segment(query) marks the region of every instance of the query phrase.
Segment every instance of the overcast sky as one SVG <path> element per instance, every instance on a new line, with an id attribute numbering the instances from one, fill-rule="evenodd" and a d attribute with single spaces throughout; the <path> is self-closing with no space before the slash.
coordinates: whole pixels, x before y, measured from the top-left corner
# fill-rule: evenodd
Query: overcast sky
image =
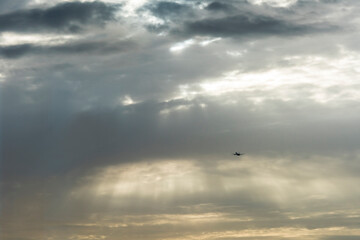
<path id="1" fill-rule="evenodd" d="M 0 0 L 0 188 L 0 239 L 5 240 L 320 240 L 360 240 L 360 34 L 360 2 L 356 0 L 183 0 L 172 1 L 140 0 L 67 1 L 61 0 Z M 240 157 L 232 156 L 235 151 L 247 153 Z"/>

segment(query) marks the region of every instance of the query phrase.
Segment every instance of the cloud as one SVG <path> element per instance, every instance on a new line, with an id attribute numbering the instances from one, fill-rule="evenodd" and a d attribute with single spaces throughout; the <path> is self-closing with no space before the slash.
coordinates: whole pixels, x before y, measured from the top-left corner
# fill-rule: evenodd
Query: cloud
<path id="1" fill-rule="evenodd" d="M 165 18 L 177 16 L 185 13 L 191 10 L 191 7 L 188 5 L 178 3 L 174 2 L 161 1 L 159 2 L 155 3 L 157 4 L 150 5 L 147 7 L 154 15 L 158 17 Z"/>
<path id="2" fill-rule="evenodd" d="M 164 20 L 165 22 L 147 25 L 147 29 L 151 31 L 167 31 L 175 35 L 183 37 L 205 36 L 224 37 L 231 37 L 236 38 L 240 37 L 255 38 L 259 36 L 297 36 L 320 33 L 335 31 L 339 29 L 336 22 L 332 21 L 332 17 L 327 17 L 326 11 L 335 6 L 331 4 L 321 3 L 314 4 L 301 2 L 297 2 L 290 7 L 286 8 L 280 8 L 264 4 L 252 4 L 247 1 L 230 1 L 226 3 L 223 2 L 213 1 L 202 7 L 196 4 L 161 2 L 147 6 L 146 9 L 150 10 L 151 14 Z M 310 10 L 316 8 L 316 13 Z"/>
<path id="3" fill-rule="evenodd" d="M 161 2 L 140 0 L 134 4 L 145 6 L 140 15 L 130 14 L 119 23 L 111 23 L 102 14 L 98 15 L 100 24 L 110 24 L 100 30 L 95 16 L 80 20 L 73 16 L 59 16 L 62 23 L 55 26 L 17 26 L 19 33 L 2 33 L 0 70 L 1 94 L 1 188 L 4 213 L 1 217 L 4 239 L 125 239 L 280 239 L 328 239 L 349 238 L 359 235 L 359 141 L 359 74 L 358 31 L 334 31 L 332 25 L 344 29 L 358 26 L 358 5 L 324 1 L 303 1 L 284 7 L 273 7 L 267 4 L 256 5 L 243 1 L 203 1 L 198 5 L 192 1 Z M 143 25 L 161 21 L 169 32 L 160 34 L 144 31 Z M 73 20 L 87 34 L 67 34 Z M 233 151 L 246 152 L 242 158 L 234 158 Z M 30 13 L 31 8 L 15 12 Z M 83 1 L 77 5 L 95 4 Z M 46 13 L 50 8 L 37 9 Z"/>
<path id="4" fill-rule="evenodd" d="M 125 41 L 122 41 L 111 43 L 104 41 L 79 41 L 71 42 L 64 44 L 49 46 L 44 45 L 44 46 L 39 45 L 27 44 L 23 44 L 11 46 L 4 46 L 0 47 L 0 56 L 5 58 L 12 59 L 19 58 L 31 54 L 38 54 L 42 55 L 47 54 L 59 54 L 63 55 L 82 54 L 112 54 L 126 51 L 136 46 L 135 42 L 123 40 Z"/>
<path id="5" fill-rule="evenodd" d="M 209 10 L 210 11 L 228 11 L 233 9 L 233 6 L 229 4 L 221 2 L 214 1 L 207 5 L 205 9 Z"/>
<path id="6" fill-rule="evenodd" d="M 0 47 L 0 56 L 7 58 L 17 58 L 23 56 L 23 55 L 28 53 L 34 49 L 34 47 L 30 44 L 20 44 L 22 45 L 8 46 L 4 47 Z"/>
<path id="7" fill-rule="evenodd" d="M 82 171 L 119 162 L 134 162 L 149 158 L 179 158 L 220 159 L 241 147 L 241 150 L 253 155 L 266 155 L 275 152 L 283 154 L 307 156 L 312 155 L 336 155 L 341 149 L 351 153 L 356 151 L 359 138 L 358 132 L 353 130 L 359 119 L 349 119 L 345 118 L 323 120 L 322 116 L 330 114 L 332 110 L 307 100 L 297 104 L 296 108 L 292 107 L 292 102 L 275 101 L 264 104 L 259 108 L 245 98 L 239 98 L 235 108 L 240 110 L 241 114 L 234 113 L 234 106 L 220 103 L 227 98 L 218 98 L 219 103 L 209 98 L 200 98 L 189 101 L 183 100 L 168 102 L 145 102 L 98 110 L 92 109 L 82 112 L 71 110 L 79 102 L 90 101 L 93 97 L 89 87 L 104 80 L 100 78 L 93 81 L 90 78 L 81 82 L 82 87 L 74 92 L 64 87 L 65 83 L 59 83 L 56 95 L 49 95 L 49 86 L 39 86 L 36 95 L 28 90 L 22 93 L 15 89 L 6 89 L 7 94 L 2 98 L 13 102 L 4 110 L 3 154 L 6 159 L 14 159 L 3 163 L 5 173 L 10 175 L 38 173 L 43 174 L 58 173 L 66 169 L 76 169 Z M 297 116 L 305 116 L 310 112 L 315 113 L 306 122 Z M 346 110 L 337 109 L 338 114 L 346 115 Z M 228 94 L 228 99 L 234 99 L 236 94 Z M 77 99 L 66 96 L 78 95 Z M 84 89 L 88 89 L 89 93 L 83 94 Z M 64 99 L 57 103 L 57 98 Z M 290 107 L 292 111 L 284 111 Z M 33 100 L 38 104 L 32 105 Z M 18 108 L 16 112 L 11 111 Z M 48 99 L 53 99 L 50 103 Z"/>
<path id="8" fill-rule="evenodd" d="M 325 24 L 300 24 L 292 23 L 288 21 L 266 16 L 256 16 L 236 15 L 238 16 L 233 16 L 216 19 L 210 18 L 197 21 L 189 21 L 184 24 L 184 33 L 192 35 L 204 35 L 232 37 L 265 35 L 282 36 L 300 35 L 325 31 L 335 30 L 336 27 Z"/>
<path id="9" fill-rule="evenodd" d="M 0 15 L 0 32 L 8 31 L 23 32 L 45 31 L 68 32 L 76 33 L 84 29 L 84 26 L 89 25 L 101 26 L 115 18 L 115 13 L 118 8 L 118 5 L 111 5 L 101 2 L 95 1 L 93 2 L 71 2 L 59 3 L 59 4 L 49 8 L 38 8 L 22 10 L 18 10 L 14 12 L 7 13 Z"/>
<path id="10" fill-rule="evenodd" d="M 15 10 L 20 9 L 29 1 L 27 0 L 3 0 L 1 1 L 0 2 L 0 14 L 6 12 L 10 12 Z"/>
<path id="11" fill-rule="evenodd" d="M 166 159 L 123 164 L 119 163 L 96 169 L 73 184 L 68 184 L 63 195 L 49 194 L 44 202 L 50 204 L 56 198 L 64 199 L 49 213 L 48 217 L 56 221 L 55 227 L 60 229 L 64 223 L 76 233 L 80 228 L 89 231 L 99 228 L 111 228 L 118 235 L 128 233 L 128 231 L 145 232 L 152 238 L 152 234 L 161 235 L 171 234 L 175 228 L 184 235 L 191 234 L 195 236 L 205 232 L 210 235 L 227 234 L 261 236 L 266 232 L 272 236 L 291 236 L 295 239 L 302 239 L 306 236 L 319 237 L 324 235 L 359 234 L 357 223 L 359 210 L 357 206 L 359 191 L 354 190 L 359 182 L 358 174 L 338 171 L 342 159 L 316 157 L 296 161 L 286 158 L 260 158 L 251 156 L 241 161 L 230 159 L 211 162 L 202 160 Z M 46 190 L 52 184 L 46 183 Z M 65 184 L 54 181 L 57 185 Z M 110 234 L 106 229 L 104 235 Z M 344 184 L 350 187 L 344 189 Z"/>
<path id="12" fill-rule="evenodd" d="M 335 236 L 331 236 L 320 238 L 323 240 L 356 240 L 360 238 L 360 235 L 337 235 Z"/>

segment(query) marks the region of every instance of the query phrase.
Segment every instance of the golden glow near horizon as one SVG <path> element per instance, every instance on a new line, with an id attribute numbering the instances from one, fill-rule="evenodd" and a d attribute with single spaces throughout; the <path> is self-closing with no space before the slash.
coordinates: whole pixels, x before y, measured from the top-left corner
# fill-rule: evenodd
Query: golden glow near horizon
<path id="1" fill-rule="evenodd" d="M 242 238 L 248 237 L 289 238 L 305 240 L 318 240 L 325 235 L 334 237 L 343 235 L 356 236 L 360 234 L 360 228 L 336 227 L 319 227 L 307 228 L 300 225 L 296 227 L 272 227 L 272 222 L 277 220 L 265 215 L 257 217 L 257 210 L 254 214 L 232 204 L 224 206 L 210 203 L 196 204 L 185 204 L 201 195 L 210 196 L 221 199 L 231 195 L 231 199 L 248 198 L 252 204 L 264 201 L 284 210 L 282 218 L 289 222 L 300 222 L 312 219 L 324 219 L 336 216 L 342 216 L 347 219 L 357 219 L 360 215 L 360 209 L 347 209 L 344 205 L 342 209 L 310 211 L 295 207 L 309 201 L 317 204 L 338 201 L 360 193 L 354 190 L 359 182 L 359 178 L 327 178 L 328 175 L 335 175 L 338 167 L 337 160 L 328 158 L 324 159 L 317 157 L 310 159 L 304 164 L 285 159 L 260 159 L 248 157 L 241 160 L 219 160 L 208 166 L 194 160 L 172 160 L 146 161 L 137 163 L 113 165 L 102 169 L 82 181 L 82 185 L 77 186 L 70 195 L 69 200 L 75 201 L 90 197 L 94 203 L 103 204 L 109 209 L 115 209 L 137 209 L 159 207 L 168 208 L 181 199 L 184 205 L 177 206 L 173 213 L 152 211 L 143 214 L 131 213 L 116 214 L 106 213 L 94 213 L 93 217 L 83 222 L 73 222 L 70 226 L 88 229 L 94 228 L 101 229 L 106 229 L 113 234 L 109 236 L 104 235 L 108 239 L 115 240 L 119 235 L 126 239 L 132 239 L 134 231 L 144 234 L 153 234 L 150 229 L 163 229 L 159 238 L 168 240 Z M 270 227 L 255 227 L 258 221 L 265 223 Z M 222 230 L 214 226 L 223 226 Z M 99 237 L 103 235 L 100 231 Z"/>
<path id="2" fill-rule="evenodd" d="M 171 196 L 178 193 L 182 194 L 187 193 L 198 192 L 204 190 L 204 185 L 201 179 L 201 172 L 189 161 L 162 161 L 157 163 L 144 163 L 113 166 L 105 169 L 93 178 L 92 192 L 95 196 L 110 195 L 115 197 L 137 195 L 144 197 L 156 198 L 161 197 Z"/>
<path id="3" fill-rule="evenodd" d="M 241 230 L 236 231 L 232 230 L 224 231 L 213 231 L 201 232 L 197 234 L 186 233 L 180 236 L 175 236 L 179 234 L 167 234 L 170 235 L 176 235 L 174 236 L 165 236 L 160 239 L 167 240 L 195 240 L 199 239 L 203 240 L 214 239 L 241 238 L 288 238 L 306 240 L 315 240 L 325 236 L 326 237 L 337 237 L 340 239 L 344 235 L 357 237 L 360 233 L 360 229 L 354 229 L 343 227 L 333 227 L 316 229 L 300 228 L 280 227 L 278 228 L 265 228 Z M 132 234 L 125 234 L 119 235 L 113 232 L 114 236 L 110 236 L 97 234 L 82 234 L 70 235 L 68 239 L 75 240 L 82 240 L 86 239 L 91 240 L 114 239 L 121 236 L 125 239 L 132 239 L 127 236 Z M 114 229 L 120 226 L 113 226 L 101 225 L 97 227 Z M 59 238 L 55 238 L 49 237 L 48 240 L 60 240 Z M 87 227 L 82 225 L 78 227 Z M 182 219 L 187 221 L 189 219 Z M 168 222 L 163 224 L 169 224 Z"/>
<path id="4" fill-rule="evenodd" d="M 355 186 L 357 179 L 344 179 L 332 180 L 326 179 L 326 175 L 336 170 L 336 166 L 329 164 L 334 160 L 324 159 L 319 162 L 305 165 L 295 164 L 285 160 L 257 159 L 250 159 L 245 157 L 240 161 L 226 160 L 218 161 L 211 171 L 212 175 L 207 174 L 205 169 L 193 160 L 167 160 L 144 162 L 107 167 L 88 179 L 88 184 L 79 187 L 73 191 L 71 196 L 78 197 L 89 194 L 95 197 L 106 197 L 119 198 L 118 204 L 122 205 L 121 197 L 134 197 L 154 199 L 167 199 L 171 201 L 176 197 L 189 196 L 193 194 L 219 192 L 219 194 L 246 191 L 251 188 L 256 198 L 257 192 L 261 192 L 268 200 L 278 204 L 288 204 L 308 199 L 340 199 L 349 193 L 344 192 L 341 185 Z M 329 161 L 328 172 L 323 174 L 316 169 L 325 161 Z M 246 175 L 235 173 L 246 171 Z M 289 165 L 285 168 L 279 166 L 283 164 Z M 304 177 L 308 181 L 302 181 Z"/>
<path id="5" fill-rule="evenodd" d="M 267 237 L 295 238 L 300 237 L 304 240 L 310 240 L 317 239 L 321 236 L 338 236 L 340 237 L 344 234 L 357 236 L 360 232 L 360 230 L 355 230 L 348 228 L 338 227 L 334 227 L 335 228 L 313 229 L 314 230 L 303 228 L 268 228 L 252 230 L 234 231 L 216 232 L 204 233 L 200 235 L 190 235 L 182 236 L 178 238 L 166 238 L 163 240 L 182 240 L 189 239 L 194 240 L 199 239 L 203 240 L 212 239 L 235 238 L 245 238 L 252 237 L 250 238 L 258 237 L 260 238 Z"/>

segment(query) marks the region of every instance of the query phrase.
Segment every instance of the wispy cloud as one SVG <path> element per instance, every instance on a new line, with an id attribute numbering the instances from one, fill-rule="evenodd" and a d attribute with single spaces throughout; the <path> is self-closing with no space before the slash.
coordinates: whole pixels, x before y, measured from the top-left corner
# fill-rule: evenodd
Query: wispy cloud
<path id="1" fill-rule="evenodd" d="M 11 46 L 6 46 L 0 47 L 0 56 L 11 59 L 20 57 L 31 54 L 61 54 L 65 55 L 82 54 L 113 54 L 126 51 L 136 46 L 135 42 L 127 41 L 121 41 L 113 43 L 109 42 L 96 41 L 92 41 L 84 42 L 76 41 L 64 44 L 47 46 L 28 44 L 15 45 Z"/>
<path id="2" fill-rule="evenodd" d="M 14 12 L 7 13 L 0 15 L 0 32 L 8 31 L 23 32 L 45 31 L 66 32 L 70 32 L 74 33 L 83 30 L 88 25 L 103 26 L 105 23 L 114 19 L 116 10 L 118 9 L 119 5 L 112 5 L 101 2 L 93 1 L 95 2 L 66 2 L 47 8 L 37 8 L 22 10 L 18 10 Z"/>

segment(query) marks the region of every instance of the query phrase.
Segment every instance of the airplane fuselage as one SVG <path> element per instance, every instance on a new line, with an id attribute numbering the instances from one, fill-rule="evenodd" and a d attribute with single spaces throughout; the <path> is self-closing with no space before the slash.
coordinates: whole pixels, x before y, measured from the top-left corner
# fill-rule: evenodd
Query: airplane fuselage
<path id="1" fill-rule="evenodd" d="M 233 153 L 233 155 L 238 156 L 245 155 L 242 153 L 237 152 Z"/>

